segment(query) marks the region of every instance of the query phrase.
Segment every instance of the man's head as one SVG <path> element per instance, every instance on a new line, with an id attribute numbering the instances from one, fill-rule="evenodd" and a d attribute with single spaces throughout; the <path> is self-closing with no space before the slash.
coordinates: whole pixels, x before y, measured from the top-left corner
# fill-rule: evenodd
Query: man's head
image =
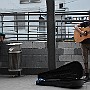
<path id="1" fill-rule="evenodd" d="M 0 34 L 0 40 L 1 42 L 4 41 L 5 38 L 5 34 L 1 33 Z"/>

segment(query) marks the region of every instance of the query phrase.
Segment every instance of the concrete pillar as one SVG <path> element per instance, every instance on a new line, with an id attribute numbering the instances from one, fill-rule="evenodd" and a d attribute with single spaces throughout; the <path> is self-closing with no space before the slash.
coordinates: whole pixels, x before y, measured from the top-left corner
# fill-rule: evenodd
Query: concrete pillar
<path id="1" fill-rule="evenodd" d="M 56 68 L 55 59 L 55 4 L 54 0 L 46 0 L 47 6 L 47 41 L 48 55 L 48 64 L 49 70 L 55 69 Z"/>

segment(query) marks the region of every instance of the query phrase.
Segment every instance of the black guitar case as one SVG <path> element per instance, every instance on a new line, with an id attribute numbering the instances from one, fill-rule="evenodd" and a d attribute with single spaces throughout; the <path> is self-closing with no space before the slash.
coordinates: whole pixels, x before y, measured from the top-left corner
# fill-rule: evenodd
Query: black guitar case
<path id="1" fill-rule="evenodd" d="M 62 87 L 69 88 L 77 88 L 82 87 L 82 86 L 84 83 L 83 79 L 81 79 L 83 75 L 83 68 L 81 64 L 77 61 L 72 61 L 74 62 L 71 62 L 60 67 L 56 69 L 45 72 L 38 74 L 38 80 L 36 81 L 36 85 L 52 86 Z"/>

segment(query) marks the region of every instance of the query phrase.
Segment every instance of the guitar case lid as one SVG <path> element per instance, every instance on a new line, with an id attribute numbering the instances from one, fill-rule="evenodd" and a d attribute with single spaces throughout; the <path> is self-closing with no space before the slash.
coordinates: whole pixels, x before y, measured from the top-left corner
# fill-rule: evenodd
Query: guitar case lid
<path id="1" fill-rule="evenodd" d="M 63 87 L 68 88 L 77 88 L 82 87 L 82 86 L 84 83 L 83 79 L 81 79 L 83 75 L 83 68 L 81 64 L 81 63 L 78 62 L 78 61 L 75 61 L 71 62 L 60 67 L 56 69 L 41 73 L 38 74 L 38 80 L 36 81 L 36 85 L 51 86 Z"/>

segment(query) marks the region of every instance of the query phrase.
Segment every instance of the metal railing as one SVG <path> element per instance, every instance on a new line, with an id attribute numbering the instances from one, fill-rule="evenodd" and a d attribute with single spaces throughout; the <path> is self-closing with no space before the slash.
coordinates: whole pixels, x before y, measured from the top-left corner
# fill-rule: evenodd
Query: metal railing
<path id="1" fill-rule="evenodd" d="M 46 41 L 47 39 L 47 12 L 15 12 L 11 13 L 0 13 L 0 31 L 1 33 L 5 33 L 6 39 L 9 40 L 15 40 L 17 41 L 22 40 L 41 41 Z M 73 38 L 74 32 L 74 28 L 73 28 L 75 24 L 85 21 L 89 20 L 88 19 L 89 11 L 59 11 L 55 12 L 56 23 L 55 21 L 56 26 L 55 35 L 56 41 L 75 40 Z M 60 18 L 57 18 L 58 17 Z"/>

